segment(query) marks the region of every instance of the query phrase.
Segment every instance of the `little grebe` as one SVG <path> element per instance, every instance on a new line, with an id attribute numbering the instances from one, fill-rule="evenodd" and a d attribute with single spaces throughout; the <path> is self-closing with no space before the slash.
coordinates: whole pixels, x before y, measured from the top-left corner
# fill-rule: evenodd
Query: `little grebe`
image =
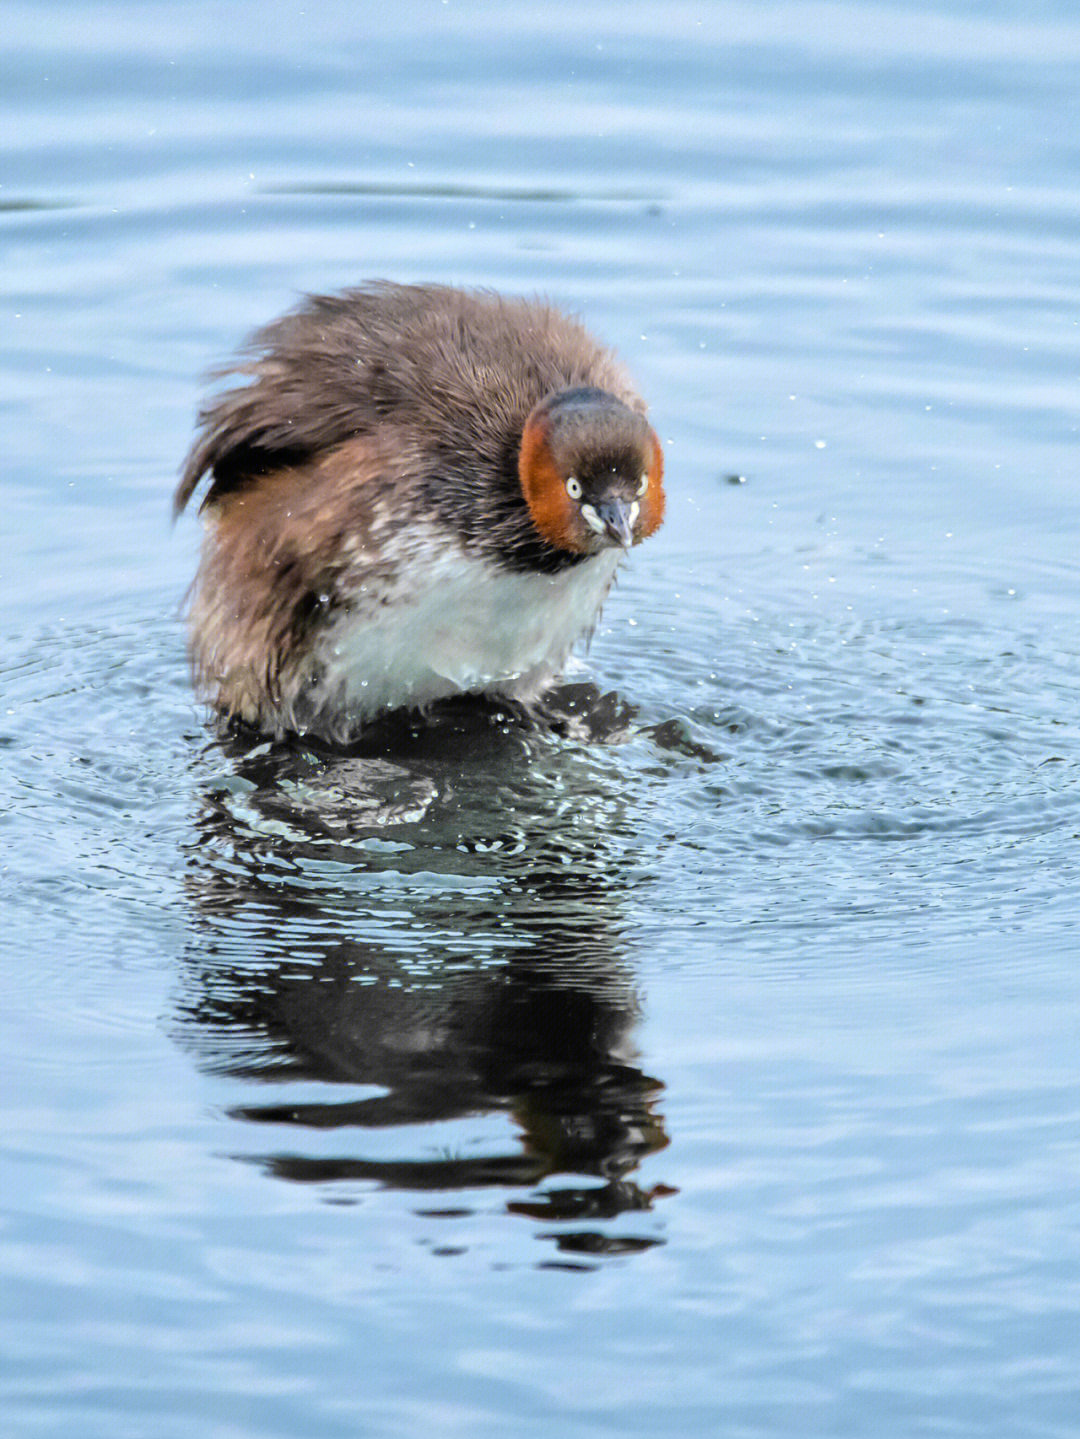
<path id="1" fill-rule="evenodd" d="M 378 283 L 335 296 L 316 296 L 258 333 L 231 372 L 248 380 L 219 394 L 201 413 L 199 431 L 174 498 L 178 514 L 208 472 L 202 559 L 190 600 L 190 647 L 196 681 L 219 711 L 274 734 L 293 730 L 345 741 L 376 715 L 471 691 L 529 701 L 559 673 L 575 641 L 592 630 L 623 553 L 659 528 L 664 510 L 662 449 L 641 401 L 619 363 L 574 320 L 541 303 L 439 287 Z"/>

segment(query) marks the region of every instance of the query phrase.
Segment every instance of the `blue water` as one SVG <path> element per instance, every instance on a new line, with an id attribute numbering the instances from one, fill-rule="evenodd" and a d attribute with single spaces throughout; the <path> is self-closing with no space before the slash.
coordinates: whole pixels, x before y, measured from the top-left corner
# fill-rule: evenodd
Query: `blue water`
<path id="1" fill-rule="evenodd" d="M 172 6 L 15 1 L 7 6 L 0 108 L 0 387 L 5 519 L 0 700 L 4 923 L 0 1159 L 0 1400 L 5 1435 L 160 1439 L 381 1436 L 1054 1436 L 1080 1436 L 1080 718 L 1080 525 L 1076 473 L 1080 385 L 1080 16 L 1059 3 L 624 3 Z M 195 563 L 197 525 L 167 518 L 206 370 L 298 295 L 379 275 L 548 293 L 621 350 L 667 447 L 669 519 L 621 579 L 554 731 L 455 712 L 383 754 L 334 758 L 221 742 L 189 692 L 179 609 Z"/>

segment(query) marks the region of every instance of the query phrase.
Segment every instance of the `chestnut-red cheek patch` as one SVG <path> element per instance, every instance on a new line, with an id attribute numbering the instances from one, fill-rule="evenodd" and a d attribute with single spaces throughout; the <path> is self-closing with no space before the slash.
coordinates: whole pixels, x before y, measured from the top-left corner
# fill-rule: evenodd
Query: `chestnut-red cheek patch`
<path id="1" fill-rule="evenodd" d="M 583 554 L 586 549 L 576 508 L 567 493 L 564 481 L 553 461 L 547 441 L 546 416 L 529 418 L 523 433 L 519 458 L 519 473 L 522 490 L 536 529 L 548 543 L 561 550 Z"/>

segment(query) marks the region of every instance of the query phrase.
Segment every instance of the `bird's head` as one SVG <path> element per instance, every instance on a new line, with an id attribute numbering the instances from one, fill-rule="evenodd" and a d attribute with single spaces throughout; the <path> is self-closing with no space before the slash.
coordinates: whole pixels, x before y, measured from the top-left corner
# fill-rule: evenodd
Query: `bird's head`
<path id="1" fill-rule="evenodd" d="M 603 389 L 577 388 L 556 392 L 533 408 L 524 427 L 519 455 L 519 480 L 535 527 L 544 540 L 561 550 L 588 556 L 612 546 L 628 549 L 653 533 L 662 523 L 665 501 L 662 483 L 663 457 L 659 439 L 643 415 Z"/>

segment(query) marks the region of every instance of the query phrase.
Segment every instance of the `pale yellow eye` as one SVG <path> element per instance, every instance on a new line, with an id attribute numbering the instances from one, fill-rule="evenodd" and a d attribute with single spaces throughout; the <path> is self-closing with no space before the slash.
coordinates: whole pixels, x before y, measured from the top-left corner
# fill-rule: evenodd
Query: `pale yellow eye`
<path id="1" fill-rule="evenodd" d="M 578 479 L 573 476 L 569 476 L 566 481 L 566 490 L 571 499 L 575 500 L 580 500 L 582 493 L 582 486 Z"/>
<path id="2" fill-rule="evenodd" d="M 649 483 L 649 477 L 648 473 L 642 473 L 636 492 L 636 495 L 640 498 L 646 493 Z"/>

